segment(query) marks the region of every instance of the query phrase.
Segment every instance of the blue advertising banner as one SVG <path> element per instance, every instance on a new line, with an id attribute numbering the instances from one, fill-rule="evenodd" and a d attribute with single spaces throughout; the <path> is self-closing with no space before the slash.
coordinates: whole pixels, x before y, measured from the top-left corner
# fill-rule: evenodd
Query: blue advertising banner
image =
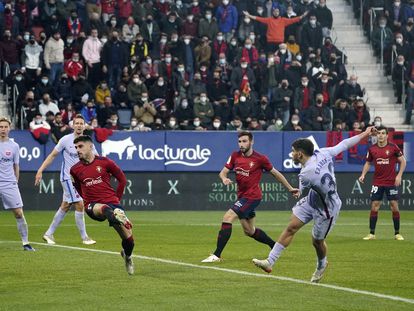
<path id="1" fill-rule="evenodd" d="M 178 172 L 182 171 L 191 172 L 217 172 L 221 170 L 232 152 L 238 149 L 238 140 L 236 132 L 183 132 L 179 131 L 125 132 L 116 132 L 101 144 L 95 143 L 98 153 L 114 160 L 124 171 L 159 172 Z M 311 139 L 317 148 L 320 148 L 335 144 L 342 139 L 348 138 L 348 133 L 331 135 L 326 132 L 254 132 L 254 149 L 268 156 L 273 165 L 282 172 L 296 172 L 301 168 L 293 163 L 291 153 L 291 145 L 294 140 L 301 137 Z M 36 171 L 41 164 L 55 146 L 54 142 L 50 141 L 45 145 L 41 145 L 26 131 L 12 131 L 10 135 L 20 146 L 20 165 L 22 171 Z M 361 172 L 368 146 L 365 142 L 335 158 L 335 171 L 340 172 Z M 414 172 L 414 132 L 406 132 L 404 136 L 404 153 L 407 159 L 407 172 Z M 59 155 L 47 171 L 59 171 L 61 166 L 61 156 Z"/>

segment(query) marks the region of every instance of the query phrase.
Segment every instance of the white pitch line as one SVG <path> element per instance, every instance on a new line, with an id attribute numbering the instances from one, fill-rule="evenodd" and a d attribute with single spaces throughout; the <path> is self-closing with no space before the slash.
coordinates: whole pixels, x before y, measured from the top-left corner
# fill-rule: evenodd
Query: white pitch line
<path id="1" fill-rule="evenodd" d="M 288 282 L 321 287 L 357 294 L 369 296 L 407 303 L 414 304 L 414 299 L 405 298 L 397 296 L 382 294 L 374 292 L 349 288 L 335 285 L 316 283 L 312 283 L 308 281 L 292 278 L 267 274 L 263 274 L 255 273 L 239 270 L 209 266 L 199 265 L 154 257 L 138 255 L 131 255 L 135 258 L 169 264 L 193 268 L 211 270 L 247 276 L 262 278 L 274 279 Z M 115 255 L 119 256 L 118 252 L 77 247 L 62 245 L 49 245 L 44 243 L 32 242 L 30 244 L 49 247 L 54 247 L 82 251 Z M 22 243 L 15 241 L 0 241 L 0 243 Z"/>

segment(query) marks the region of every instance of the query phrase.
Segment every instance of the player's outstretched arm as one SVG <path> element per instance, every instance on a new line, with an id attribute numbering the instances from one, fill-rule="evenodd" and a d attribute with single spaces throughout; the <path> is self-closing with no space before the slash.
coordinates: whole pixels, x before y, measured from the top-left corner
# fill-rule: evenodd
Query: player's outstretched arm
<path id="1" fill-rule="evenodd" d="M 45 169 L 51 164 L 58 155 L 59 154 L 57 150 L 55 149 L 52 150 L 52 151 L 44 161 L 37 171 L 35 178 L 35 186 L 37 186 L 39 185 L 42 178 L 42 174 Z"/>
<path id="2" fill-rule="evenodd" d="M 363 167 L 363 169 L 360 177 L 358 178 L 359 182 L 364 183 L 364 180 L 366 175 L 370 168 L 371 164 L 369 161 L 366 161 Z"/>
<path id="3" fill-rule="evenodd" d="M 344 140 L 335 146 L 333 147 L 323 148 L 320 150 L 327 151 L 332 155 L 330 156 L 335 156 L 343 152 L 357 144 L 363 139 L 367 138 L 368 137 L 376 132 L 374 126 L 371 126 L 366 128 L 366 130 L 358 135 L 349 138 Z"/>
<path id="4" fill-rule="evenodd" d="M 228 168 L 224 167 L 223 168 L 219 174 L 219 176 L 222 181 L 224 185 L 228 185 L 232 183 L 232 180 L 227 177 L 229 172 L 231 171 Z"/>
<path id="5" fill-rule="evenodd" d="M 402 177 L 404 170 L 405 172 L 406 164 L 406 160 L 404 156 L 403 155 L 399 157 L 398 156 L 398 160 L 400 164 L 399 167 L 399 171 L 396 177 L 395 182 L 395 186 L 397 186 L 397 187 L 401 185 Z"/>
<path id="6" fill-rule="evenodd" d="M 273 168 L 272 169 L 270 172 L 275 178 L 277 181 L 283 184 L 285 188 L 287 188 L 290 193 L 296 198 L 298 198 L 300 195 L 300 190 L 296 188 L 293 187 L 287 180 L 284 176 L 284 175 L 280 173 L 277 169 Z"/>

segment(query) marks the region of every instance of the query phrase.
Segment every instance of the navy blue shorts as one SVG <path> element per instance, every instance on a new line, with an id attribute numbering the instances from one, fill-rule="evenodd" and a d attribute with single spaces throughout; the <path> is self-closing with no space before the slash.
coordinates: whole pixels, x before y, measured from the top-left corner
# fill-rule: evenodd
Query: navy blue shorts
<path id="1" fill-rule="evenodd" d="M 398 187 L 394 186 L 377 186 L 373 185 L 371 191 L 371 201 L 382 201 L 384 194 L 385 193 L 387 197 L 388 201 L 397 200 L 399 199 L 399 192 Z"/>
<path id="2" fill-rule="evenodd" d="M 123 210 L 124 210 L 122 206 L 118 204 L 108 204 L 96 202 L 92 203 L 91 203 L 86 206 L 85 211 L 89 217 L 93 219 L 94 220 L 102 222 L 106 220 L 105 216 L 102 216 L 102 218 L 99 217 L 94 214 L 93 209 L 94 205 L 97 204 L 104 204 L 108 206 L 114 210 L 115 208 L 119 208 Z"/>
<path id="3" fill-rule="evenodd" d="M 254 199 L 240 198 L 239 200 L 235 202 L 235 203 L 231 209 L 238 215 L 239 219 L 250 219 L 255 217 L 256 216 L 255 211 L 256 207 L 260 204 L 261 200 L 262 199 Z"/>

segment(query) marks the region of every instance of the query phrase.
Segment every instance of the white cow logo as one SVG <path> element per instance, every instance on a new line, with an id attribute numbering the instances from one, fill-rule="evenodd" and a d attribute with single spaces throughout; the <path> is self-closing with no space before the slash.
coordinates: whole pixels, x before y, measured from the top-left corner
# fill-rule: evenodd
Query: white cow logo
<path id="1" fill-rule="evenodd" d="M 132 159 L 133 152 L 137 150 L 137 149 L 130 136 L 128 138 L 119 141 L 107 140 L 102 143 L 102 156 L 106 156 L 111 153 L 115 153 L 118 154 L 119 160 L 122 160 L 122 155 L 126 150 L 127 152 L 127 159 Z"/>

